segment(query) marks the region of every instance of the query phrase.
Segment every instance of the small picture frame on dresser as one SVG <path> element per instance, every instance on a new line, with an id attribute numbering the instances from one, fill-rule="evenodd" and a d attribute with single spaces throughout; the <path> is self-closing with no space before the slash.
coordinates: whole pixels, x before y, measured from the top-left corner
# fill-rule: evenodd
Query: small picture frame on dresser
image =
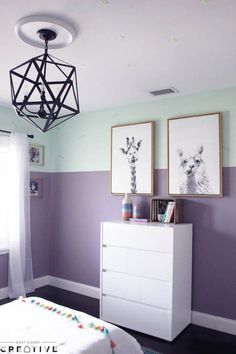
<path id="1" fill-rule="evenodd" d="M 159 197 L 155 197 L 151 198 L 150 205 L 150 222 L 171 223 L 172 223 L 176 224 L 181 223 L 181 211 L 182 201 L 181 199 L 173 198 L 165 197 L 167 198 Z"/>

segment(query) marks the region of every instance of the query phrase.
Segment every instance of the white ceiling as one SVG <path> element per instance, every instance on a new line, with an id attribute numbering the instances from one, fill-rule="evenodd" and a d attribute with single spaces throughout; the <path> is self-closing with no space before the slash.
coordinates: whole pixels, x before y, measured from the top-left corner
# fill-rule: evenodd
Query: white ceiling
<path id="1" fill-rule="evenodd" d="M 182 95 L 222 88 L 236 86 L 236 0 L 49 0 L 0 0 L 0 24 L 1 28 L 0 37 L 1 54 L 0 77 L 0 104 L 10 106 L 9 70 L 22 62 L 42 53 L 42 49 L 30 46 L 18 39 L 14 31 L 15 24 L 20 18 L 31 15 L 46 15 L 64 19 L 72 25 L 77 32 L 77 37 L 71 45 L 62 49 L 50 50 L 51 54 L 76 66 L 78 77 L 80 104 L 82 112 L 155 99 L 148 92 L 168 87 L 175 87 Z"/>

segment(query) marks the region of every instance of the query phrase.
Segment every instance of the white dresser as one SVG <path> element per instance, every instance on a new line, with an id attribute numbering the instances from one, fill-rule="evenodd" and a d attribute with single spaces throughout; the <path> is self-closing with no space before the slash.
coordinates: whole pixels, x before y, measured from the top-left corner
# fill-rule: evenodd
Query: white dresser
<path id="1" fill-rule="evenodd" d="M 168 224 L 148 223 L 137 224 L 119 221 L 103 222 L 101 226 L 101 277 L 100 318 L 118 325 L 171 341 L 191 322 L 191 283 L 192 261 L 192 224 Z"/>

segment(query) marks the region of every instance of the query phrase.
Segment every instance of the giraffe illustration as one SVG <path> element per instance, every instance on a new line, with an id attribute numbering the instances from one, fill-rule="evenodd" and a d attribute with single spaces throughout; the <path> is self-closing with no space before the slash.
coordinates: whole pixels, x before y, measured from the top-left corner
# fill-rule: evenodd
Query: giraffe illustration
<path id="1" fill-rule="evenodd" d="M 133 136 L 132 138 L 126 137 L 126 148 L 120 148 L 120 151 L 124 154 L 126 155 L 130 169 L 131 189 L 131 193 L 137 193 L 136 178 L 136 163 L 138 160 L 138 152 L 141 146 L 142 142 L 142 140 L 138 141 L 136 144 L 135 139 Z"/>

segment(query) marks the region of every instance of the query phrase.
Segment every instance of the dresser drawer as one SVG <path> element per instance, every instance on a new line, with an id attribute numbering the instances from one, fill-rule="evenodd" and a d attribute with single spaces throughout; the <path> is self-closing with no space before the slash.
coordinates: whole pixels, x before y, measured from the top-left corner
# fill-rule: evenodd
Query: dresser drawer
<path id="1" fill-rule="evenodd" d="M 149 306 L 108 296 L 102 296 L 101 318 L 104 320 L 109 321 L 115 324 L 119 325 L 151 335 L 160 337 L 167 340 L 171 340 L 171 311 L 159 309 Z"/>
<path id="2" fill-rule="evenodd" d="M 154 306 L 165 309 L 171 309 L 171 284 L 168 282 L 144 278 L 126 274 L 114 272 L 107 271 L 102 273 L 102 294 L 108 295 L 134 301 L 145 304 Z"/>
<path id="3" fill-rule="evenodd" d="M 147 250 L 167 252 L 172 252 L 173 246 L 173 228 L 168 225 L 164 225 L 159 227 L 150 225 L 145 225 L 121 224 L 117 223 L 115 224 L 107 222 L 103 222 L 103 244 L 108 245 L 119 246 Z"/>
<path id="4" fill-rule="evenodd" d="M 172 306 L 172 286 L 170 282 L 163 281 L 157 280 L 152 279 L 142 278 L 141 295 L 141 303 L 158 307 L 171 310 Z"/>
<path id="5" fill-rule="evenodd" d="M 102 293 L 107 295 L 111 295 L 122 298 L 135 301 L 140 302 L 141 298 L 141 282 L 139 277 L 134 276 L 121 273 L 107 271 L 102 273 L 102 278 L 103 282 L 102 287 Z"/>
<path id="6" fill-rule="evenodd" d="M 103 247 L 102 262 L 102 266 L 104 270 L 108 270 L 140 276 L 145 277 L 169 281 L 171 281 L 172 277 L 172 255 L 167 253 L 163 253 L 150 251 L 146 251 L 135 249 L 122 248 L 120 247 L 106 246 L 108 247 Z"/>

